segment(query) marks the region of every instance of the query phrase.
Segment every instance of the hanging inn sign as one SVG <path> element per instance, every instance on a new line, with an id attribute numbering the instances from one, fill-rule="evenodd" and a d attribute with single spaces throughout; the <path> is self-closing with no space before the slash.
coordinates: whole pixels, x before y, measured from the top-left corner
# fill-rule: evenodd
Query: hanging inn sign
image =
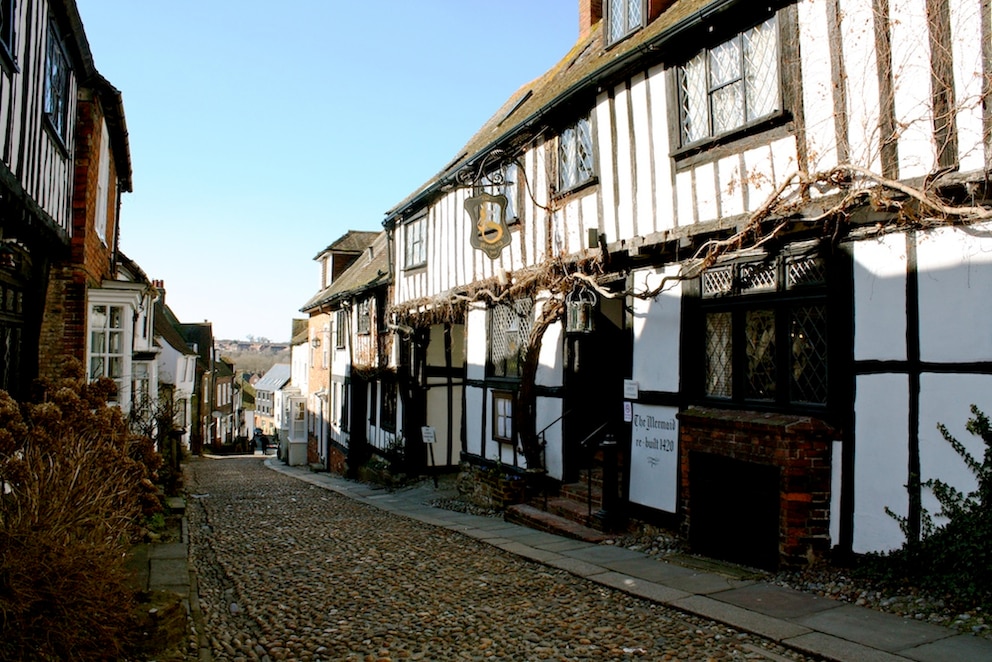
<path id="1" fill-rule="evenodd" d="M 464 207 L 471 220 L 472 226 L 469 232 L 470 242 L 473 248 L 483 251 L 491 260 L 497 259 L 504 248 L 510 244 L 511 238 L 506 219 L 508 198 L 499 191 L 505 191 L 506 176 L 505 171 L 511 159 L 507 159 L 504 150 L 496 148 L 492 150 L 476 164 L 466 166 L 456 173 L 455 179 L 459 187 L 472 188 L 475 194 L 465 200 Z M 484 192 L 485 187 L 491 187 L 492 193 Z"/>
<path id="2" fill-rule="evenodd" d="M 495 260 L 500 254 L 503 248 L 510 243 L 510 233 L 505 220 L 507 200 L 505 195 L 494 195 L 487 193 L 482 193 L 467 199 L 464 204 L 466 210 L 472 220 L 474 228 L 470 233 L 470 242 L 473 248 L 483 251 L 490 259 Z"/>

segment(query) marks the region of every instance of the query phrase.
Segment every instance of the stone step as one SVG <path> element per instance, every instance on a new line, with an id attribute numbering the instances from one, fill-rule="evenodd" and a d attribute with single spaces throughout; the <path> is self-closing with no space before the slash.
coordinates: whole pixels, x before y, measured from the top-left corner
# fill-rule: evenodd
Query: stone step
<path id="1" fill-rule="evenodd" d="M 506 521 L 549 533 L 587 542 L 598 543 L 610 538 L 606 533 L 589 527 L 567 518 L 548 512 L 527 504 L 516 504 L 506 509 L 505 516 Z"/>

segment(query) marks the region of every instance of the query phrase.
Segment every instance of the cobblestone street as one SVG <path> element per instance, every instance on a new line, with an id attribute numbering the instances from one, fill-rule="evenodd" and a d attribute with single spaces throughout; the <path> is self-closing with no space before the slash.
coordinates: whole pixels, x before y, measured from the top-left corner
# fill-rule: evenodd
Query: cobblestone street
<path id="1" fill-rule="evenodd" d="M 198 582 L 199 621 L 191 645 L 191 657 L 204 659 L 197 642 L 208 644 L 213 660 L 515 660 L 643 659 L 658 660 L 756 659 L 811 660 L 765 639 L 652 603 L 517 556 L 456 532 L 420 523 L 267 469 L 260 458 L 194 459 L 188 466 L 190 557 Z"/>

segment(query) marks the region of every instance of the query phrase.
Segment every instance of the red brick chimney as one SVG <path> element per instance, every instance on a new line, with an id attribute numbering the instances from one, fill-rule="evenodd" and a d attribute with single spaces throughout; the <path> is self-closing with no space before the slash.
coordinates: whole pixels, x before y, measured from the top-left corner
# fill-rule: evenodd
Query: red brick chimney
<path id="1" fill-rule="evenodd" d="M 579 0 L 579 39 L 585 39 L 591 32 L 593 25 L 600 21 L 603 15 L 602 4 L 602 0 Z"/>

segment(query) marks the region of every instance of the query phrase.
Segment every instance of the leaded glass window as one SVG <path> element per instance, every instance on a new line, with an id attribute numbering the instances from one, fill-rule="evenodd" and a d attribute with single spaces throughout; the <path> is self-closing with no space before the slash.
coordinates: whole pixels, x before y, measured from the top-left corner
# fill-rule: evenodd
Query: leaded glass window
<path id="1" fill-rule="evenodd" d="M 525 349 L 533 324 L 533 305 L 530 299 L 522 299 L 515 302 L 498 304 L 490 309 L 489 328 L 490 332 L 489 361 L 492 376 L 515 378 L 520 378 Z"/>
<path id="2" fill-rule="evenodd" d="M 357 315 L 357 334 L 371 334 L 371 299 L 365 299 L 358 304 Z"/>
<path id="3" fill-rule="evenodd" d="M 15 14 L 16 4 L 16 0 L 0 0 L 0 45 L 4 48 L 12 60 L 14 57 L 16 29 L 16 18 Z"/>
<path id="4" fill-rule="evenodd" d="M 609 0 L 607 7 L 607 43 L 611 44 L 616 42 L 635 31 L 643 25 L 643 0 Z"/>
<path id="5" fill-rule="evenodd" d="M 825 262 L 817 256 L 788 256 L 779 258 L 717 266 L 704 272 L 701 278 L 702 307 L 701 312 L 703 367 L 701 390 L 705 397 L 778 406 L 824 406 L 828 400 L 828 337 L 829 321 L 826 292 L 827 272 Z"/>
<path id="6" fill-rule="evenodd" d="M 63 50 L 59 34 L 54 22 L 50 22 L 47 38 L 44 97 L 44 112 L 52 127 L 63 142 L 67 140 L 68 114 L 69 76 L 69 68 L 67 56 Z"/>
<path id="7" fill-rule="evenodd" d="M 690 144 L 708 138 L 725 134 L 776 112 L 780 106 L 777 23 L 775 16 L 715 47 L 703 50 L 678 69 L 681 110 L 681 132 L 683 144 Z"/>
<path id="8" fill-rule="evenodd" d="M 575 188 L 591 179 L 594 175 L 592 136 L 591 124 L 588 117 L 584 117 L 562 131 L 558 139 L 558 191 L 566 191 Z"/>

